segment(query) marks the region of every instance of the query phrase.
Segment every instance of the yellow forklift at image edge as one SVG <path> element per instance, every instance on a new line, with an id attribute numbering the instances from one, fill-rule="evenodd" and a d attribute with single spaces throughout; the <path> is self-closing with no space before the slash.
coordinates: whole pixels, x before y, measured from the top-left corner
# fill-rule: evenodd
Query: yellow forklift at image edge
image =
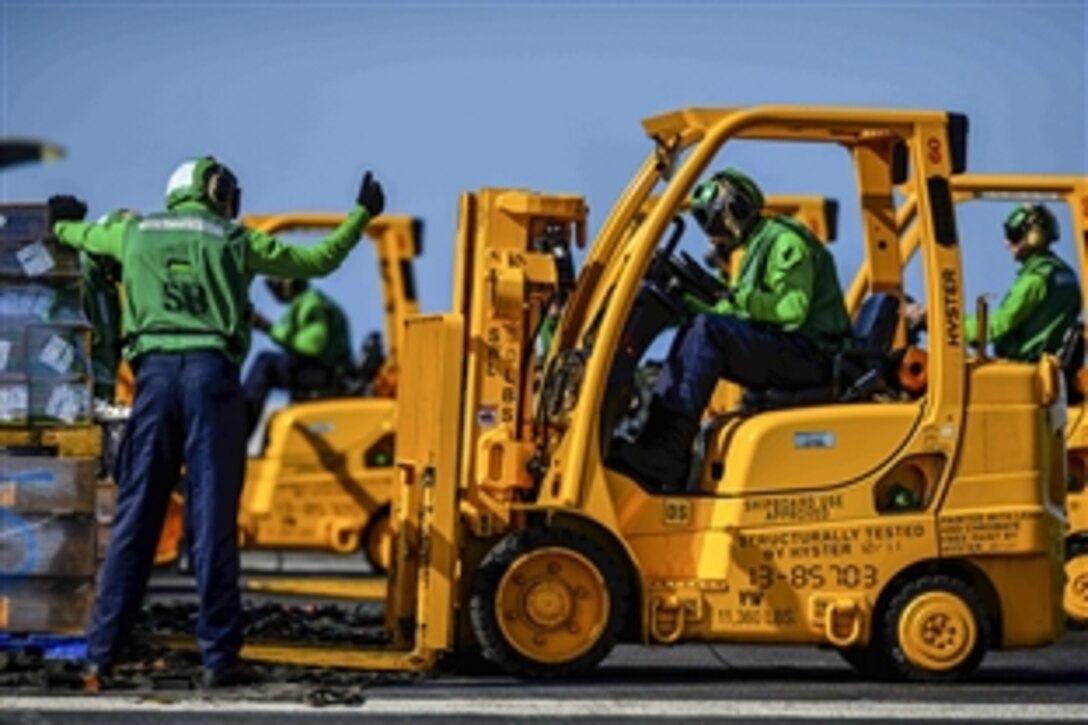
<path id="1" fill-rule="evenodd" d="M 1088 388 L 1088 369 L 1085 365 L 1083 344 L 1085 331 L 1083 324 L 1070 332 L 1057 356 L 1066 369 L 1068 406 L 1065 430 L 1069 486 L 1066 501 L 1068 524 L 1065 540 L 1066 582 L 1063 601 L 1066 613 L 1071 620 L 1081 626 L 1088 624 L 1088 477 Z M 977 200 L 1004 203 L 1050 203 L 1064 206 L 1069 210 L 1072 227 L 1070 235 L 1079 267 L 1082 297 L 1088 309 L 1088 177 L 1081 175 L 1041 174 L 962 174 L 951 178 L 953 197 L 957 205 Z M 905 267 L 917 253 L 920 245 L 916 202 L 909 196 L 901 207 L 899 217 L 901 259 Z M 860 269 L 846 295 L 847 310 L 856 311 L 867 289 L 868 277 L 865 269 Z M 993 440 L 994 445 L 1005 445 L 1002 440 Z"/>

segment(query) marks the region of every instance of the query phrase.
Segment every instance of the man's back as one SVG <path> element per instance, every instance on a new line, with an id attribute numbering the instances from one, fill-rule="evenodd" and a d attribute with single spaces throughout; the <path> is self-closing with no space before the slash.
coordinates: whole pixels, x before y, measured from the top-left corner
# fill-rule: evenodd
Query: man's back
<path id="1" fill-rule="evenodd" d="M 239 227 L 195 205 L 185 205 L 129 223 L 125 235 L 123 258 L 125 293 L 125 330 L 131 342 L 128 352 L 130 358 L 152 351 L 163 352 L 203 349 L 221 350 L 235 362 L 241 362 L 249 343 L 248 329 L 244 323 L 248 292 L 248 281 L 245 269 L 246 240 Z"/>
<path id="2" fill-rule="evenodd" d="M 1024 314 L 1017 314 L 1016 308 L 1007 313 L 1010 318 L 1004 328 L 1000 325 L 1001 319 L 995 319 L 994 349 L 1000 357 L 1022 361 L 1035 361 L 1043 354 L 1057 351 L 1066 332 L 1079 318 L 1082 303 L 1079 281 L 1075 271 L 1058 256 L 1048 250 L 1039 252 L 1025 260 L 1018 274 L 1017 281 L 1006 295 L 998 312 L 1015 306 L 1019 296 L 1036 297 L 1023 306 L 1029 310 Z"/>

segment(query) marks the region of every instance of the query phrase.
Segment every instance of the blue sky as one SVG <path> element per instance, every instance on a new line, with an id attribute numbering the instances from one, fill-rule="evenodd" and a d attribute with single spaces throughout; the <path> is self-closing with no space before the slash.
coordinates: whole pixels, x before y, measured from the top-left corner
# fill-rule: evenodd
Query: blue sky
<path id="1" fill-rule="evenodd" d="M 94 216 L 122 205 L 149 211 L 160 207 L 168 173 L 185 157 L 213 152 L 232 167 L 242 180 L 245 212 L 348 209 L 363 169 L 373 168 L 386 186 L 389 210 L 423 216 L 427 225 L 426 253 L 418 266 L 422 309 L 435 312 L 449 307 L 457 194 L 480 186 L 515 186 L 586 194 L 594 231 L 649 147 L 637 123 L 642 117 L 679 106 L 784 103 L 922 107 L 965 111 L 971 118 L 969 165 L 972 172 L 1085 172 L 1088 168 L 1088 25 L 1085 2 L 581 2 L 28 2 L 0 0 L 0 135 L 42 136 L 61 142 L 70 152 L 61 164 L 18 168 L 0 175 L 0 196 L 7 201 L 44 199 L 52 193 L 71 192 L 88 199 Z M 845 285 L 861 257 L 853 173 L 843 150 L 745 143 L 726 151 L 724 160 L 752 172 L 767 192 L 821 193 L 841 199 L 842 216 L 836 256 Z M 960 214 L 969 295 L 1004 291 L 1015 270 L 1000 250 L 1002 204 L 981 204 Z M 355 339 L 382 324 L 373 253 L 363 248 L 321 286 L 343 302 L 351 317 Z M 253 299 L 269 315 L 279 312 L 261 285 L 254 285 Z M 1058 211 L 1065 232 L 1058 251 L 1072 260 L 1067 213 Z"/>

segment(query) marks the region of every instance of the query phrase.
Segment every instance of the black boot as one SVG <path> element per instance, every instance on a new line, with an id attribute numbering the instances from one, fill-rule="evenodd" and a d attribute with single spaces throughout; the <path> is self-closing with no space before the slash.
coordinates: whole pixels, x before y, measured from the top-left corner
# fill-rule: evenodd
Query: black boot
<path id="1" fill-rule="evenodd" d="M 692 443 L 699 429 L 699 420 L 671 410 L 655 399 L 651 404 L 649 417 L 637 441 L 633 443 L 618 439 L 613 442 L 607 464 L 611 468 L 631 477 L 650 490 L 666 492 L 678 492 L 684 490 L 690 472 Z"/>

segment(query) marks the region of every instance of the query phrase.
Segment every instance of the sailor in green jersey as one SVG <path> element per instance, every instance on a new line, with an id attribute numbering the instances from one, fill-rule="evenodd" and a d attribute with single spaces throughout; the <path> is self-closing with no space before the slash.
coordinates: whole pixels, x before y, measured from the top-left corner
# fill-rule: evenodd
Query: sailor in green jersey
<path id="1" fill-rule="evenodd" d="M 849 344 L 851 330 L 833 258 L 806 227 L 786 217 L 762 217 L 763 194 L 753 180 L 735 169 L 726 169 L 694 189 L 690 212 L 726 260 L 738 246 L 745 249 L 743 262 L 729 294 L 714 306 L 695 305 L 696 316 L 680 328 L 655 385 L 647 421 L 636 443 L 615 440 L 608 464 L 654 488 L 676 491 L 686 483 L 692 443 L 704 410 L 720 377 L 751 389 L 798 388 L 830 383 L 833 356 Z"/>
<path id="2" fill-rule="evenodd" d="M 385 206 L 381 185 L 365 174 L 353 210 L 340 227 L 314 247 L 298 247 L 236 224 L 241 195 L 234 173 L 211 156 L 183 162 L 168 180 L 166 211 L 144 217 L 94 224 L 61 221 L 54 225 L 55 237 L 86 252 L 111 257 L 123 265 L 125 353 L 136 373 L 135 401 L 120 456 L 118 507 L 87 640 L 91 674 L 106 676 L 139 611 L 169 498 L 183 464 L 187 470 L 187 503 L 193 535 L 193 561 L 201 601 L 196 633 L 203 653 L 205 685 L 220 686 L 246 680 L 253 674 L 236 660 L 242 643 L 237 540 L 237 508 L 245 466 L 245 414 L 238 369 L 249 348 L 248 287 L 256 274 L 305 278 L 325 275 L 336 269 L 357 244 L 364 226 Z"/>
<path id="3" fill-rule="evenodd" d="M 1043 354 L 1057 351 L 1065 334 L 1079 320 L 1082 304 L 1080 286 L 1076 272 L 1049 248 L 1059 239 L 1059 227 L 1055 216 L 1046 206 L 1039 204 L 1022 204 L 1013 209 L 1004 222 L 1005 246 L 1020 266 L 1014 282 L 997 307 L 989 316 L 986 338 L 993 344 L 996 355 L 1010 360 L 1034 362 Z M 913 328 L 919 328 L 925 323 L 925 306 L 915 304 L 908 306 L 906 313 L 908 324 Z M 973 314 L 965 317 L 964 332 L 966 342 L 977 343 L 979 336 L 977 320 Z"/>
<path id="4" fill-rule="evenodd" d="M 288 304 L 288 309 L 274 326 L 256 312 L 253 317 L 254 327 L 267 333 L 281 349 L 277 351 L 264 351 L 257 356 L 248 371 L 243 386 L 247 416 L 247 437 L 253 434 L 271 388 L 299 391 L 316 388 L 328 388 L 348 374 L 352 366 L 349 323 L 341 307 L 319 290 L 311 288 L 305 279 L 269 277 L 266 281 L 270 291 L 280 303 Z"/>

